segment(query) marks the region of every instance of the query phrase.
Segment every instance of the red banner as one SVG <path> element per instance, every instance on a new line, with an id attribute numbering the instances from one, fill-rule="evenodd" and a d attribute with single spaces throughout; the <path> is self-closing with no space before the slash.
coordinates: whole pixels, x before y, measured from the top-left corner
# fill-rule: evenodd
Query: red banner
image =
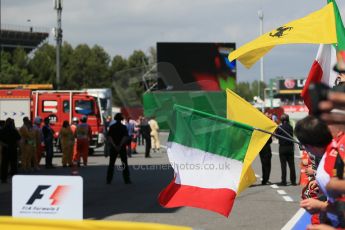
<path id="1" fill-rule="evenodd" d="M 282 106 L 282 109 L 283 107 L 285 113 L 298 112 L 307 112 L 309 111 L 307 107 L 304 105 L 293 105 L 289 106 Z"/>

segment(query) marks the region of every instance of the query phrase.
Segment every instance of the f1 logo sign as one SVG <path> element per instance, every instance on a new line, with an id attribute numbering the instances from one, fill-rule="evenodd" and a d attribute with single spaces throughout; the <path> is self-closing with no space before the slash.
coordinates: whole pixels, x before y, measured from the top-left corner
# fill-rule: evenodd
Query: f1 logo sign
<path id="1" fill-rule="evenodd" d="M 26 203 L 26 205 L 32 205 L 36 200 L 41 199 L 42 199 L 44 195 L 42 192 L 47 189 L 51 187 L 50 185 L 39 185 Z M 61 199 L 61 198 L 66 191 L 68 187 L 69 186 L 63 186 L 59 185 L 54 191 L 50 197 L 49 197 L 52 201 L 51 205 L 57 205 L 60 203 Z"/>
<path id="2" fill-rule="evenodd" d="M 30 198 L 27 202 L 26 204 L 28 205 L 32 205 L 33 204 L 35 200 L 40 199 L 43 197 L 42 191 L 47 189 L 52 186 L 48 185 L 39 185 L 34 192 Z"/>
<path id="3" fill-rule="evenodd" d="M 79 176 L 68 176 L 34 175 L 15 175 L 12 180 L 12 216 L 15 217 L 58 219 L 74 219 L 83 220 L 83 179 Z"/>

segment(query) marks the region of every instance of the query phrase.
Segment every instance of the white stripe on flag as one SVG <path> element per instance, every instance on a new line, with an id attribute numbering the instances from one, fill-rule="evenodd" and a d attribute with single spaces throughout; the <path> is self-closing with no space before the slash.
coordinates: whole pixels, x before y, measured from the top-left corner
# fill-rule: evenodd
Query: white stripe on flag
<path id="1" fill-rule="evenodd" d="M 333 87 L 337 76 L 337 74 L 333 69 L 333 68 L 337 61 L 336 58 L 336 51 L 333 45 L 329 44 L 321 44 L 318 51 L 317 55 L 316 60 L 322 68 L 323 74 L 321 79 L 321 83 L 322 82 L 330 87 Z"/>
<path id="2" fill-rule="evenodd" d="M 174 142 L 167 143 L 168 148 L 167 151 L 170 163 L 174 169 L 176 177 L 175 183 L 203 188 L 225 188 L 233 190 L 236 192 L 238 187 L 243 164 L 242 162 L 229 158 L 210 153 L 197 149 L 188 147 Z"/>

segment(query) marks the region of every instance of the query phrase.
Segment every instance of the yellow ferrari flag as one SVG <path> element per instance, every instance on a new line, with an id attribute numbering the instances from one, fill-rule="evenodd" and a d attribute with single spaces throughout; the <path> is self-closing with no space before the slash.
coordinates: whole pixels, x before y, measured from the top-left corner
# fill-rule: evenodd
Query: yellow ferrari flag
<path id="1" fill-rule="evenodd" d="M 253 106 L 231 90 L 227 89 L 226 93 L 227 95 L 227 118 L 232 120 L 252 126 L 273 133 L 277 127 L 277 124 L 267 117 L 261 112 Z M 238 193 L 239 193 L 252 184 L 256 181 L 255 175 L 251 165 L 255 158 L 271 136 L 272 135 L 255 130 L 254 131 L 251 140 L 248 147 L 247 153 L 244 160 L 243 165 Z"/>
<path id="2" fill-rule="evenodd" d="M 312 13 L 305 17 L 295 20 L 273 30 L 242 46 L 229 54 L 229 60 L 232 61 L 238 59 L 245 67 L 249 68 L 264 55 L 277 45 L 297 43 L 330 44 L 337 43 L 335 20 L 333 5 L 333 3 L 330 3 L 322 9 Z"/>

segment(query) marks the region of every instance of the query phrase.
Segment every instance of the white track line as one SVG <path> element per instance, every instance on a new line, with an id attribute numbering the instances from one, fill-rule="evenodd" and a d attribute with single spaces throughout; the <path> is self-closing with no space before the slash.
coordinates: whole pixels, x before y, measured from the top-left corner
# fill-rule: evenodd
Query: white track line
<path id="1" fill-rule="evenodd" d="M 289 196 L 282 196 L 285 201 L 288 202 L 293 202 L 293 199 Z"/>
<path id="2" fill-rule="evenodd" d="M 297 211 L 297 213 L 284 225 L 286 226 L 283 226 L 282 230 L 291 230 L 295 225 L 300 218 L 302 217 L 305 212 L 305 210 L 301 208 Z"/>
<path id="3" fill-rule="evenodd" d="M 278 185 L 274 184 L 273 183 L 270 187 L 274 189 L 278 189 L 280 187 Z"/>
<path id="4" fill-rule="evenodd" d="M 277 193 L 281 195 L 286 195 L 287 193 L 283 190 L 277 190 Z"/>

